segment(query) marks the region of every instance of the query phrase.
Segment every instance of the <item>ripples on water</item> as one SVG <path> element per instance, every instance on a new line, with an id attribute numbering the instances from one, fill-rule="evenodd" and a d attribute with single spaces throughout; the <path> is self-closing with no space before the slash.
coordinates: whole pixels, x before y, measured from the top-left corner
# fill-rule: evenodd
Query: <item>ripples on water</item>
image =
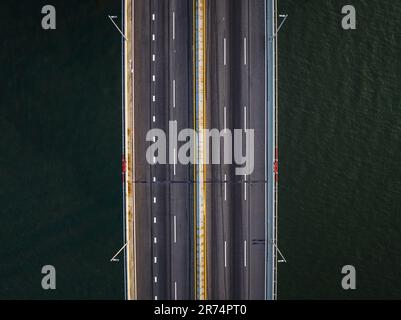
<path id="1" fill-rule="evenodd" d="M 0 201 L 1 205 L 0 224 L 0 298 L 76 298 L 123 298 L 122 264 L 110 263 L 110 258 L 122 246 L 121 201 L 121 69 L 120 38 L 107 17 L 108 13 L 120 15 L 120 1 L 60 0 L 50 2 L 56 7 L 57 28 L 54 32 L 41 30 L 41 7 L 48 2 L 3 0 L 0 4 L 1 61 L 0 134 Z M 46 264 L 55 265 L 57 273 L 57 288 L 54 292 L 41 290 L 41 267 Z"/>
<path id="2" fill-rule="evenodd" d="M 279 36 L 280 60 L 280 178 L 279 248 L 285 253 L 288 263 L 279 265 L 279 298 L 401 298 L 401 66 L 400 57 L 401 3 L 397 1 L 351 1 L 357 12 L 357 31 L 344 31 L 341 27 L 341 9 L 344 1 L 301 1 L 281 0 L 280 10 L 290 15 Z M 347 264 L 355 265 L 357 272 L 357 290 L 350 292 L 341 289 L 341 267 Z"/>

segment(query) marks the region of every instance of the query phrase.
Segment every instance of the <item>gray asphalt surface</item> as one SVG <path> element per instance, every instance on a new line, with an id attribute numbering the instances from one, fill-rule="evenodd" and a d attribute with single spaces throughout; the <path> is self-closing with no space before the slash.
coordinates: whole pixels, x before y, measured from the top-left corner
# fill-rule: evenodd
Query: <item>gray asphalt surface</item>
<path id="1" fill-rule="evenodd" d="M 134 7 L 135 85 L 135 160 L 137 224 L 138 295 L 139 299 L 188 299 L 193 291 L 192 284 L 192 218 L 192 193 L 190 167 L 177 164 L 174 171 L 174 165 L 149 165 L 146 160 L 146 149 L 151 143 L 146 141 L 146 133 L 152 128 L 158 128 L 168 132 L 168 120 L 177 120 L 178 131 L 192 126 L 192 84 L 191 31 L 192 11 L 191 2 L 184 0 L 159 1 L 155 0 L 135 0 Z"/>
<path id="2" fill-rule="evenodd" d="M 265 73 L 264 0 L 208 0 L 207 5 L 208 25 L 207 82 L 208 101 L 207 106 L 209 128 L 217 128 L 222 131 L 226 127 L 230 129 L 255 129 L 255 168 L 252 174 L 246 177 L 235 175 L 235 166 L 223 165 L 208 165 L 208 172 L 208 275 L 209 299 L 264 299 L 264 231 L 265 143 Z M 224 38 L 226 43 L 224 50 Z"/>
<path id="3" fill-rule="evenodd" d="M 168 120 L 178 120 L 178 130 L 193 127 L 192 38 L 192 0 L 134 0 L 134 26 L 135 122 L 134 126 L 136 193 L 138 299 L 190 299 L 194 297 L 193 278 L 194 274 L 193 247 L 193 167 L 180 165 L 149 165 L 145 159 L 146 149 L 151 143 L 146 141 L 146 134 L 150 128 L 159 128 L 168 132 Z M 207 165 L 208 299 L 264 299 L 265 242 L 265 152 L 265 53 L 264 0 L 207 0 L 207 127 L 222 130 L 225 124 L 228 129 L 250 128 L 255 130 L 255 168 L 253 173 L 246 178 L 234 175 L 235 166 L 225 165 Z M 224 37 L 226 41 L 226 64 L 224 64 Z"/>

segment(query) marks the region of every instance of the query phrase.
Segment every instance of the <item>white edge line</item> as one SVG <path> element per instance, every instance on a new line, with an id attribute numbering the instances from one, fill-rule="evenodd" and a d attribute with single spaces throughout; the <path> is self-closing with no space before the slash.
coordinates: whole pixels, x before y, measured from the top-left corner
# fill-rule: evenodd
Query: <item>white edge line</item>
<path id="1" fill-rule="evenodd" d="M 176 225 L 176 216 L 174 216 L 174 243 L 178 242 L 177 241 Z"/>
<path id="2" fill-rule="evenodd" d="M 244 64 L 247 65 L 247 39 L 248 38 L 244 37 Z"/>
<path id="3" fill-rule="evenodd" d="M 247 267 L 247 245 L 246 247 L 247 242 L 245 239 L 244 244 L 244 267 Z"/>
<path id="4" fill-rule="evenodd" d="M 226 64 L 226 38 L 224 38 L 224 49 L 223 47 L 224 55 L 224 67 Z"/>
<path id="5" fill-rule="evenodd" d="M 228 242 L 224 241 L 224 265 L 226 269 L 227 266 L 227 243 Z"/>
<path id="6" fill-rule="evenodd" d="M 248 107 L 244 106 L 244 131 L 247 132 L 247 108 Z"/>
<path id="7" fill-rule="evenodd" d="M 224 130 L 228 129 L 227 128 L 227 124 L 226 119 L 227 121 L 226 114 L 226 107 L 224 107 Z"/>
<path id="8" fill-rule="evenodd" d="M 177 159 L 176 148 L 174 148 L 173 151 L 173 158 L 174 156 L 173 165 L 173 172 L 175 176 L 176 174 L 176 163 Z"/>
<path id="9" fill-rule="evenodd" d="M 176 104 L 176 82 L 177 81 L 173 80 L 173 108 L 175 108 Z"/>
<path id="10" fill-rule="evenodd" d="M 173 40 L 175 40 L 175 11 L 173 11 Z"/>
<path id="11" fill-rule="evenodd" d="M 227 179 L 227 177 L 225 174 L 224 179 L 224 199 L 226 202 L 227 188 L 227 181 L 226 183 Z"/>

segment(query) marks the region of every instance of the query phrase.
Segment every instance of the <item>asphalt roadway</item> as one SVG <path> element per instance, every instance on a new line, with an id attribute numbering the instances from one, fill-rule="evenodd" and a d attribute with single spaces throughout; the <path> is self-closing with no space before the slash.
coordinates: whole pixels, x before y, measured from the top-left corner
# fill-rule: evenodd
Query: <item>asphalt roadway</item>
<path id="1" fill-rule="evenodd" d="M 192 176 L 191 166 L 158 164 L 150 165 L 145 159 L 146 150 L 151 143 L 146 141 L 146 133 L 153 128 L 158 128 L 168 132 L 168 120 L 177 120 L 178 131 L 192 126 L 192 89 L 192 9 L 191 2 L 186 0 L 171 0 L 167 1 L 153 0 L 134 0 L 134 65 L 135 81 L 134 85 L 135 99 L 135 122 L 134 126 L 135 154 L 137 237 L 137 281 L 139 299 L 188 299 L 193 293 L 192 249 L 193 245 L 193 225 Z"/>
<path id="2" fill-rule="evenodd" d="M 188 165 L 149 164 L 145 158 L 146 151 L 151 142 L 146 141 L 146 133 L 153 128 L 159 128 L 168 133 L 168 120 L 177 120 L 178 130 L 193 127 L 193 91 L 192 38 L 193 2 L 186 0 L 134 0 L 133 34 L 134 54 L 133 58 L 135 103 L 134 108 L 135 176 L 137 275 L 138 299 L 194 299 L 194 234 L 193 167 Z M 265 116 L 265 37 L 264 0 L 207 0 L 207 75 L 206 80 L 207 95 L 206 116 L 208 129 L 255 129 L 255 161 L 253 174 L 245 177 L 235 175 L 235 165 L 207 165 L 207 249 L 208 299 L 265 299 L 265 165 L 266 161 Z"/>
<path id="3" fill-rule="evenodd" d="M 227 129 L 254 129 L 255 139 L 255 165 L 253 173 L 248 176 L 239 176 L 235 174 L 236 165 L 208 165 L 208 172 L 208 235 L 208 298 L 213 299 L 264 299 L 265 219 L 265 161 L 265 43 L 264 20 L 264 0 L 207 0 L 208 39 L 207 44 L 207 116 L 209 128 Z"/>

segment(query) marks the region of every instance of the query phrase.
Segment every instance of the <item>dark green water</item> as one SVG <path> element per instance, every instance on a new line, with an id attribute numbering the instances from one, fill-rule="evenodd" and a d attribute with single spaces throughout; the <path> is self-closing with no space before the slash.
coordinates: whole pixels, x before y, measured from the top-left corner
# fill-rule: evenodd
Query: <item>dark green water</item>
<path id="1" fill-rule="evenodd" d="M 392 0 L 371 1 L 297 0 L 279 0 L 281 11 L 290 15 L 279 37 L 280 62 L 280 169 L 279 246 L 289 263 L 279 265 L 279 297 L 283 299 L 296 298 L 401 298 L 401 59 L 401 2 Z M 341 27 L 341 7 L 346 4 L 354 4 L 357 14 L 357 30 L 345 32 Z M 341 289 L 341 267 L 347 264 L 354 265 L 357 272 L 356 291 Z"/>
<path id="2" fill-rule="evenodd" d="M 1 67 L 0 80 L 0 182 L 0 298 L 81 298 L 105 298 L 120 299 L 124 297 L 122 263 L 109 263 L 110 259 L 122 245 L 121 154 L 121 39 L 107 17 L 108 13 L 120 16 L 120 1 L 70 0 L 51 1 L 57 11 L 57 30 L 45 32 L 41 27 L 41 8 L 50 1 L 24 1 L 2 0 L 0 6 L 0 63 Z M 47 264 L 55 265 L 57 275 L 57 290 L 44 292 L 41 287 L 41 267 Z"/>

